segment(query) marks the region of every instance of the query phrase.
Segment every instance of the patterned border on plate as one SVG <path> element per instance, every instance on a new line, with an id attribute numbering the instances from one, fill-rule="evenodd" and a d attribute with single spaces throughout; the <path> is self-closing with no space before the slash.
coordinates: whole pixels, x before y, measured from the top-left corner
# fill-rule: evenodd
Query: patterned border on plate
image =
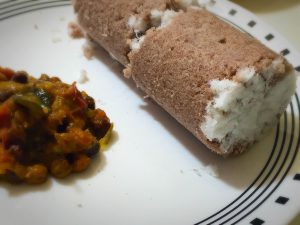
<path id="1" fill-rule="evenodd" d="M 292 166 L 298 153 L 300 141 L 300 131 L 297 136 L 287 134 L 296 134 L 300 126 L 300 118 L 296 122 L 295 114 L 299 116 L 300 108 L 300 104 L 297 92 L 289 106 L 291 114 L 285 113 L 277 127 L 276 135 L 270 155 L 265 165 L 254 181 L 250 185 L 242 194 L 229 204 L 214 214 L 195 224 L 236 224 L 245 219 L 266 201 L 277 189 L 286 177 Z M 24 1 L 11 1 L 0 2 L 0 21 L 16 16 L 38 10 L 63 6 L 70 6 L 70 0 L 36 1 L 32 0 Z M 249 13 L 249 19 L 242 28 L 240 23 L 235 23 L 240 11 L 238 8 L 231 8 L 223 15 L 216 14 L 226 21 L 230 23 L 239 29 L 251 35 L 251 30 L 260 25 L 257 18 Z M 289 196 L 278 196 L 274 204 L 286 205 L 289 201 Z M 272 31 L 263 36 L 264 41 L 269 42 L 276 40 L 276 35 Z M 263 218 L 256 217 L 248 222 L 249 224 L 258 225 L 264 224 L 266 220 Z M 287 57 L 292 54 L 290 45 L 278 52 Z M 300 181 L 300 174 L 296 174 L 293 179 L 295 181 Z M 296 64 L 295 69 L 300 72 L 300 64 Z M 292 120 L 291 127 L 288 126 L 287 120 Z M 231 19 L 235 16 L 235 20 Z"/>
<path id="2" fill-rule="evenodd" d="M 70 6 L 71 5 L 70 0 L 57 0 L 49 1 L 33 0 L 21 1 L 12 0 L 8 1 L 0 2 L 0 21 L 16 16 L 35 11 L 45 9 L 56 7 L 66 6 Z"/>

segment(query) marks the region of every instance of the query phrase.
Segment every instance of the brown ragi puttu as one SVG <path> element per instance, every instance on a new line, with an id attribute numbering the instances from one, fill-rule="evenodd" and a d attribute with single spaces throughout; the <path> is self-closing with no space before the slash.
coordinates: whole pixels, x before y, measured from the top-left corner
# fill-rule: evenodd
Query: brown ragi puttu
<path id="1" fill-rule="evenodd" d="M 125 66 L 124 74 L 127 78 L 132 77 L 138 87 L 161 106 L 200 140 L 210 149 L 218 154 L 225 155 L 240 153 L 244 151 L 261 137 L 263 133 L 275 125 L 279 117 L 285 110 L 296 88 L 296 73 L 290 64 L 281 56 L 272 51 L 255 39 L 243 33 L 215 16 L 204 9 L 194 0 L 75 0 L 74 5 L 79 23 L 89 37 L 103 47 L 116 59 Z"/>

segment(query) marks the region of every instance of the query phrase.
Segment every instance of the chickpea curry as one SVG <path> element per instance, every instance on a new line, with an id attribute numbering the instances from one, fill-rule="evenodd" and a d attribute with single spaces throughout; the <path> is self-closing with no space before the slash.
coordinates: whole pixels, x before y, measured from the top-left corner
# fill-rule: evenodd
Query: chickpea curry
<path id="1" fill-rule="evenodd" d="M 99 141 L 107 138 L 112 128 L 110 121 L 103 110 L 99 109 L 95 109 L 95 103 L 93 99 L 84 92 L 80 92 L 77 88 L 75 82 L 71 85 L 66 84 L 56 77 L 50 77 L 44 74 L 38 79 L 33 78 L 25 72 L 16 72 L 10 69 L 0 67 L 0 180 L 4 180 L 12 183 L 18 183 L 25 182 L 31 184 L 37 184 L 45 182 L 49 173 L 58 178 L 63 178 L 74 172 L 79 172 L 83 171 L 90 165 L 92 157 L 96 155 L 99 151 L 100 147 Z"/>

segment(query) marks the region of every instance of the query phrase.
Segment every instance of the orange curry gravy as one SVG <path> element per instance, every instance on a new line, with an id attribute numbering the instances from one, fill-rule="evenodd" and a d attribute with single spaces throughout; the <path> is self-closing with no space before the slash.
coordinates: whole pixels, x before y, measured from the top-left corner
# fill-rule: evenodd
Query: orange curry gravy
<path id="1" fill-rule="evenodd" d="M 103 110 L 99 109 L 95 109 L 95 103 L 93 99 L 84 92 L 80 92 L 76 87 L 75 83 L 69 85 L 62 82 L 59 78 L 43 75 L 38 79 L 33 78 L 25 72 L 16 72 L 12 70 L 0 67 L 0 179 L 13 183 L 25 182 L 31 184 L 37 184 L 45 181 L 49 173 L 56 177 L 61 178 L 65 177 L 73 172 L 80 172 L 86 169 L 91 163 L 91 158 L 99 152 L 99 140 L 105 136 L 112 126 L 109 119 Z"/>

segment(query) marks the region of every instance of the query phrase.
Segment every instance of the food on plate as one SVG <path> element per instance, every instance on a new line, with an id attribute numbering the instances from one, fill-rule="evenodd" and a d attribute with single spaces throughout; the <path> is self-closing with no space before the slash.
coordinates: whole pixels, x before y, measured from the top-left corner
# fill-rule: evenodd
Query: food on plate
<path id="1" fill-rule="evenodd" d="M 78 24 L 74 22 L 70 22 L 68 25 L 68 29 L 70 37 L 74 38 L 75 39 L 79 39 L 84 37 L 84 33 L 83 32 Z"/>
<path id="2" fill-rule="evenodd" d="M 83 84 L 87 83 L 89 80 L 88 74 L 86 70 L 81 70 L 80 76 L 78 80 L 78 83 Z"/>
<path id="3" fill-rule="evenodd" d="M 88 60 L 91 60 L 94 56 L 94 45 L 93 47 L 92 43 L 88 42 L 89 43 L 84 44 L 82 47 L 84 57 Z"/>
<path id="4" fill-rule="evenodd" d="M 208 147 L 212 151 L 224 156 L 243 152 L 261 138 L 262 134 L 275 125 L 279 117 L 285 110 L 295 90 L 296 73 L 286 59 L 269 49 L 257 40 L 231 26 L 203 8 L 199 1 L 177 0 L 117 0 L 113 1 L 105 0 L 75 0 L 74 6 L 79 23 L 88 36 L 103 47 L 116 59 L 125 66 L 124 75 L 132 78 L 138 87 L 161 106 Z"/>
<path id="5" fill-rule="evenodd" d="M 75 82 L 71 85 L 66 84 L 56 77 L 50 77 L 44 74 L 38 79 L 32 77 L 23 71 L 16 72 L 10 69 L 0 67 L 0 180 L 3 180 L 14 183 L 25 182 L 31 184 L 38 184 L 43 182 L 47 179 L 47 175 L 50 174 L 58 178 L 63 178 L 73 172 L 83 172 L 91 163 L 92 158 L 99 152 L 100 140 L 107 137 L 111 131 L 112 125 L 109 119 L 103 110 L 95 108 L 95 103 L 92 97 L 88 96 L 84 91 L 80 92 L 77 88 Z"/>

